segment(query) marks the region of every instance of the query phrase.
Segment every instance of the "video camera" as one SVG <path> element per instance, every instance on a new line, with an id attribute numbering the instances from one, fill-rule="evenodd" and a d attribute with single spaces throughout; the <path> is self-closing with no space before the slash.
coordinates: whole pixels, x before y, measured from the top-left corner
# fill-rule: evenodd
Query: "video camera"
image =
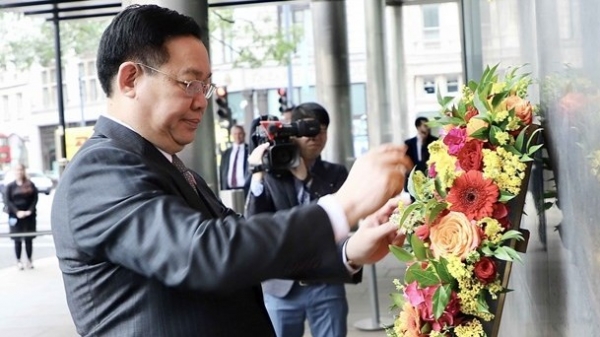
<path id="1" fill-rule="evenodd" d="M 317 136 L 320 132 L 320 123 L 316 120 L 301 120 L 286 124 L 280 121 L 266 120 L 261 120 L 252 137 L 253 141 L 256 145 L 262 144 L 267 142 L 271 144 L 265 152 L 262 161 L 267 172 L 286 170 L 295 167 L 299 164 L 299 152 L 297 147 L 290 137 L 312 137 Z"/>

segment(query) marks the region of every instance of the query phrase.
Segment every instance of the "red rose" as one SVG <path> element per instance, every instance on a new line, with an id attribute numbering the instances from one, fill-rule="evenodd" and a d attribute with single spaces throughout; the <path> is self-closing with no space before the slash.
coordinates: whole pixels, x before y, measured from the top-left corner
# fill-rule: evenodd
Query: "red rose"
<path id="1" fill-rule="evenodd" d="M 482 283 L 486 284 L 490 283 L 494 281 L 496 277 L 496 265 L 494 261 L 489 257 L 482 257 L 479 261 L 474 264 L 474 271 L 475 275 Z"/>
<path id="2" fill-rule="evenodd" d="M 472 139 L 465 144 L 458 153 L 457 155 L 460 167 L 466 172 L 473 170 L 477 171 L 481 169 L 482 163 L 482 152 L 483 144 L 480 140 Z"/>

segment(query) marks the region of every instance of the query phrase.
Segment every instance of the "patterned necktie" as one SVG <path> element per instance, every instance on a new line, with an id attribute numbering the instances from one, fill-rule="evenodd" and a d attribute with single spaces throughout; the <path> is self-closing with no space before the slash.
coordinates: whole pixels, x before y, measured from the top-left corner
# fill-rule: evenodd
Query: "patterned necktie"
<path id="1" fill-rule="evenodd" d="M 195 179 L 193 175 L 180 159 L 175 155 L 172 156 L 174 166 L 181 172 L 185 179 L 192 188 L 197 195 L 198 193 L 196 186 L 197 186 Z"/>
<path id="2" fill-rule="evenodd" d="M 231 188 L 235 188 L 238 187 L 237 184 L 237 162 L 240 149 L 239 145 L 236 150 L 233 162 L 231 177 L 231 182 L 230 186 Z"/>

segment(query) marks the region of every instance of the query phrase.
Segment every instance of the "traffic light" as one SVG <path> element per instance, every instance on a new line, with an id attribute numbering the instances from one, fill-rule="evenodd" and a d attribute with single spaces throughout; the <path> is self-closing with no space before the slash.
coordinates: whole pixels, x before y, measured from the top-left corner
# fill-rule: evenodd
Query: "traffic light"
<path id="1" fill-rule="evenodd" d="M 278 101 L 280 106 L 279 109 L 280 113 L 282 113 L 287 110 L 288 106 L 287 92 L 285 88 L 280 88 L 277 90 L 278 96 L 279 94 L 279 99 Z"/>
<path id="2" fill-rule="evenodd" d="M 224 127 L 228 129 L 232 126 L 232 112 L 229 106 L 228 101 L 228 95 L 226 87 L 218 87 L 216 90 L 216 94 L 217 114 L 220 120 L 220 124 Z"/>

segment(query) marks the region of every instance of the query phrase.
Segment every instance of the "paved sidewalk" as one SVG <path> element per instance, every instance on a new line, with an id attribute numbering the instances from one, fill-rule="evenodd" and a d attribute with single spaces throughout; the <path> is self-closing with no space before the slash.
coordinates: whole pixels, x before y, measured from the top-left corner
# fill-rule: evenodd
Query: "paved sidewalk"
<path id="1" fill-rule="evenodd" d="M 0 332 L 0 336 L 37 337 L 71 337 L 77 335 L 68 310 L 60 271 L 55 256 L 34 261 L 34 269 L 21 271 L 14 267 L 0 269 Z M 385 336 L 385 332 L 381 330 L 375 331 L 366 331 L 355 328 L 353 323 L 365 319 L 367 328 L 378 323 L 373 321 L 372 300 L 369 290 L 371 283 L 371 270 L 368 266 L 364 272 L 363 283 L 356 285 L 347 285 L 347 291 L 350 310 L 348 319 L 349 327 L 348 337 L 368 337 Z M 403 272 L 403 266 L 390 255 L 376 266 L 379 308 L 382 322 L 391 322 L 391 316 L 388 309 L 390 304 L 389 293 L 393 291 L 392 279 Z M 305 336 L 310 336 L 308 329 Z"/>

